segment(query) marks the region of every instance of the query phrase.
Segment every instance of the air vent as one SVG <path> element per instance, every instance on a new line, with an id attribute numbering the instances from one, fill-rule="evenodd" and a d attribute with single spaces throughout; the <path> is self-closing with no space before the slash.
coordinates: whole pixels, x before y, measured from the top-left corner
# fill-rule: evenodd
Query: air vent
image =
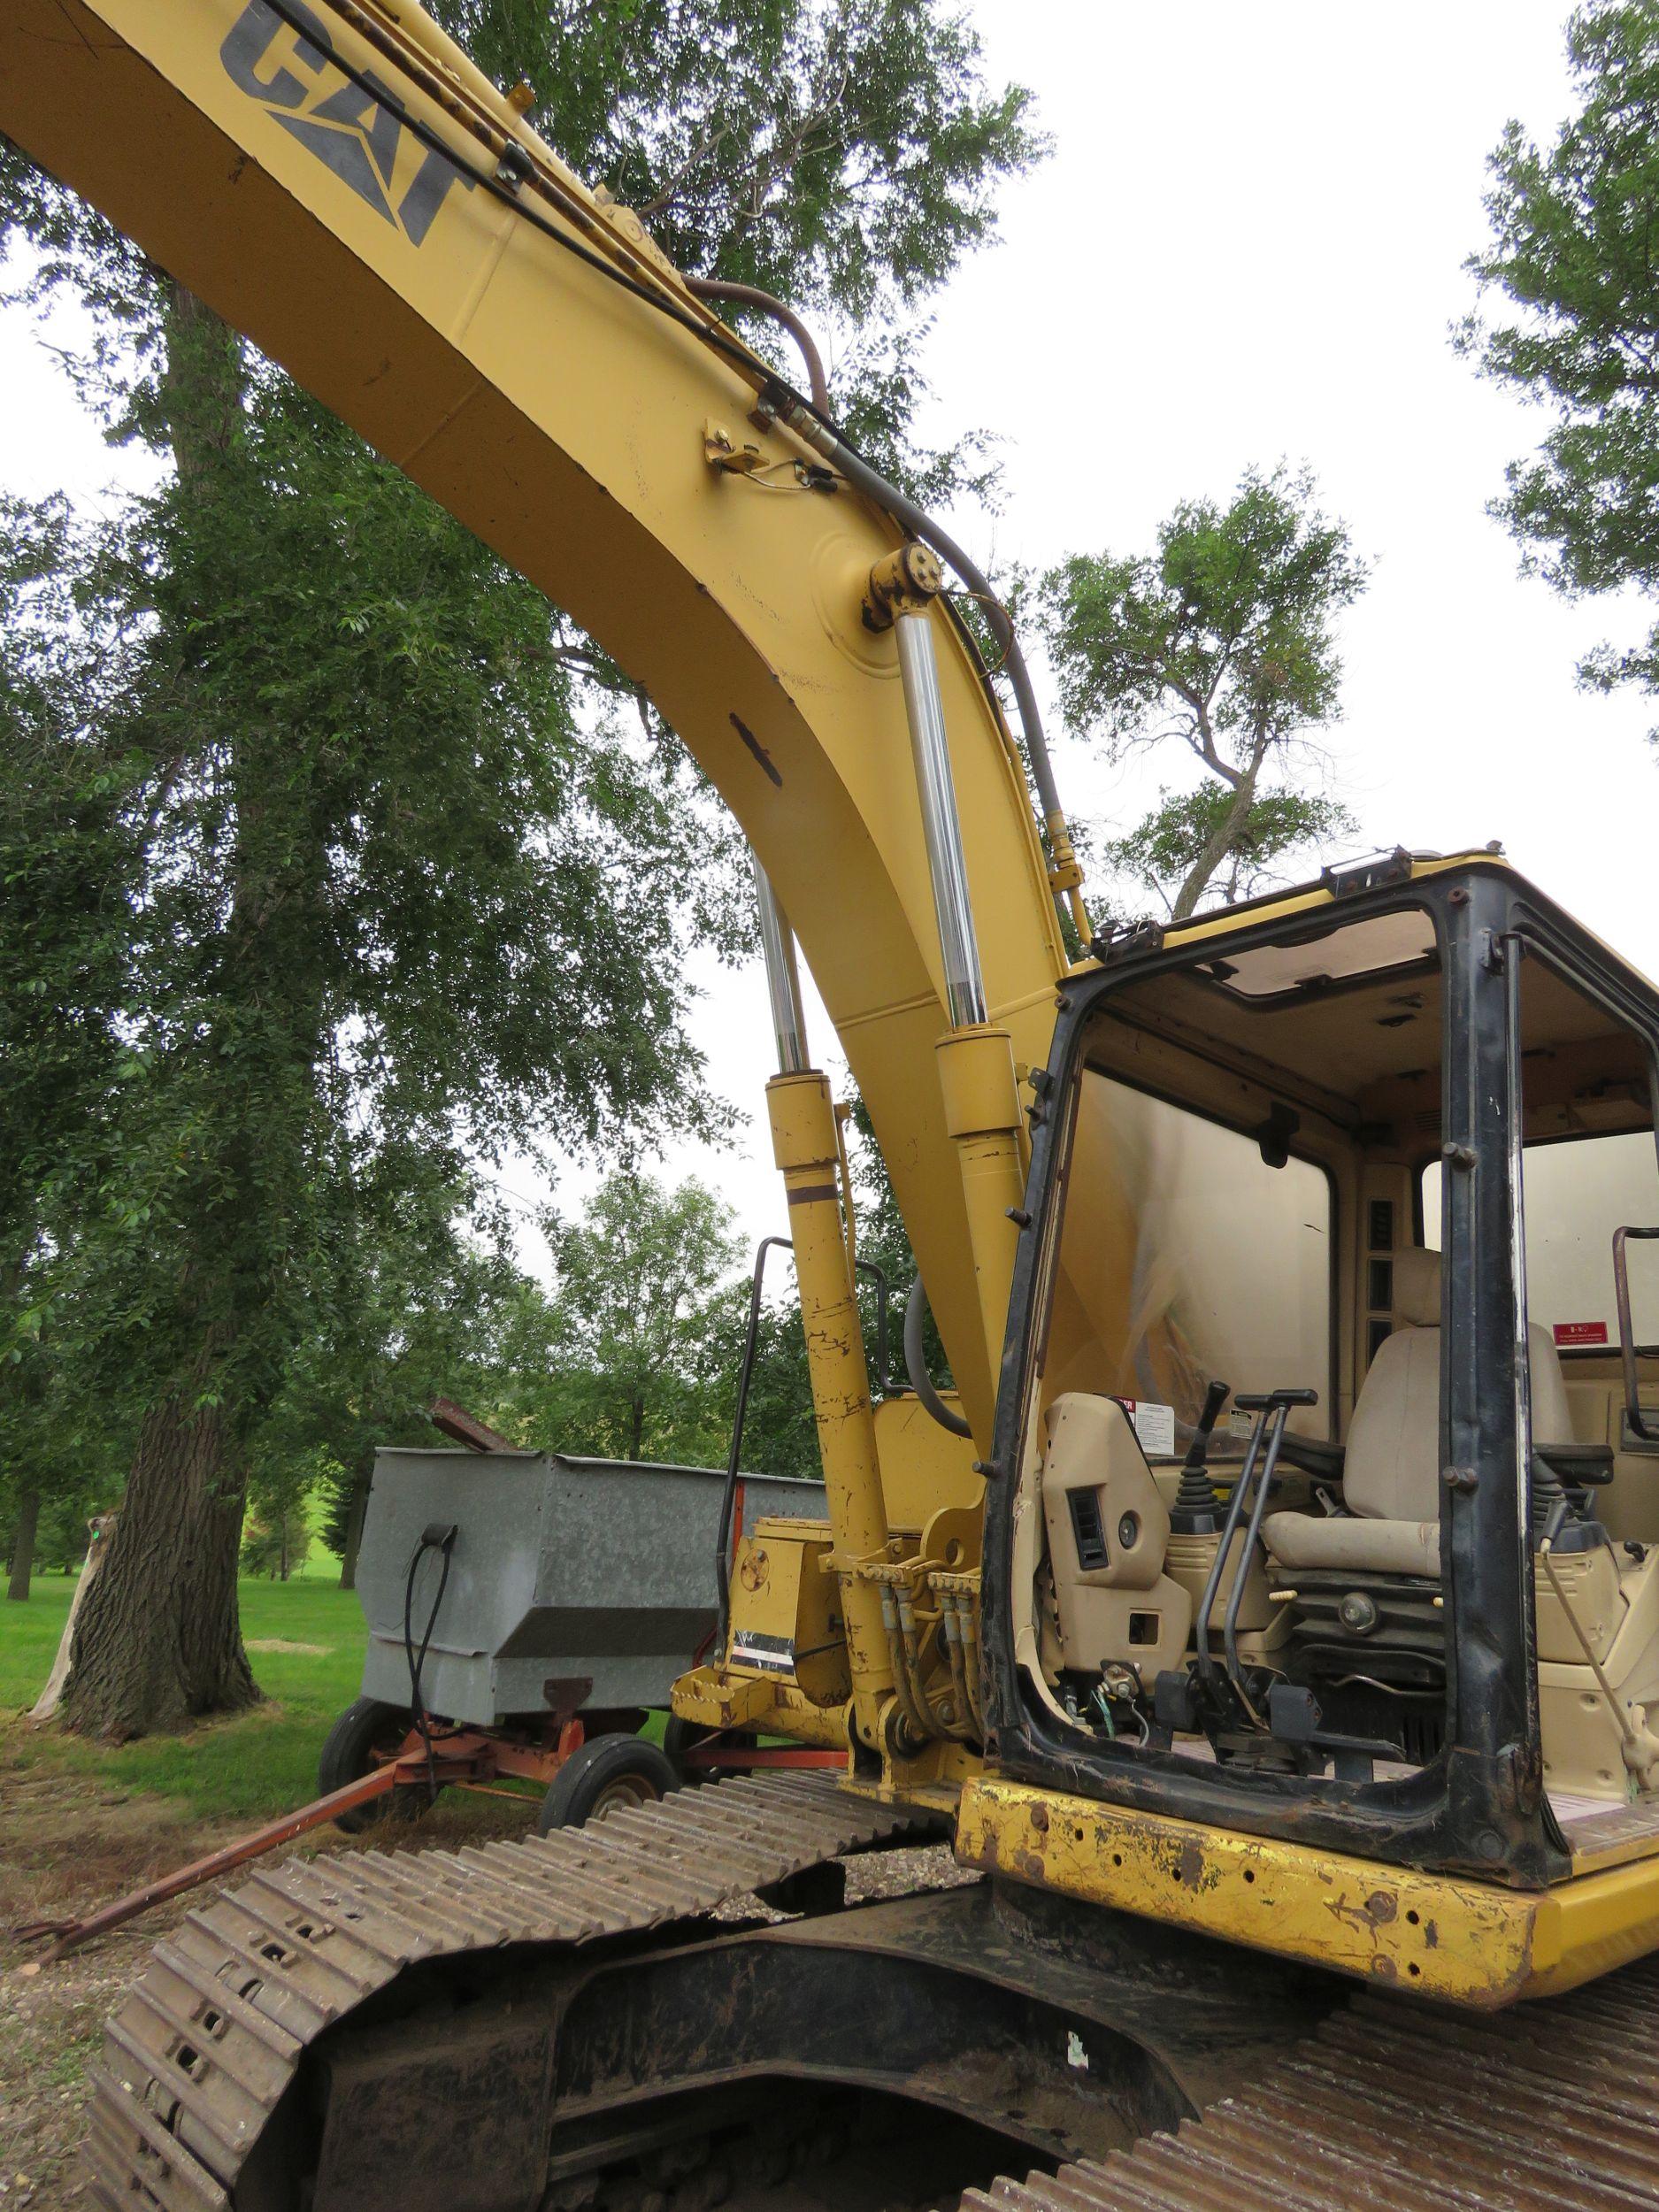
<path id="1" fill-rule="evenodd" d="M 1067 1493 L 1079 1571 L 1087 1572 L 1107 1569 L 1110 1560 L 1097 1489 L 1078 1488 Z"/>

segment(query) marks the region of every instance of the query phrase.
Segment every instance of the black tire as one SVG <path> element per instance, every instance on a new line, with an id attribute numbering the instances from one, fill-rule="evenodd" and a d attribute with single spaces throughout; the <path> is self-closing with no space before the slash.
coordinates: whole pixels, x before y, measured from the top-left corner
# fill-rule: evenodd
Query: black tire
<path id="1" fill-rule="evenodd" d="M 376 1763 L 374 1754 L 393 1751 L 405 1740 L 412 1724 L 408 1709 L 362 1696 L 340 1714 L 325 1741 L 318 1766 L 319 1793 L 325 1796 L 364 1777 Z M 387 1817 L 401 1820 L 414 1818 L 419 1810 L 419 1792 L 398 1788 L 359 1808 L 337 1816 L 334 1824 L 346 1833 L 360 1833 Z"/>
<path id="2" fill-rule="evenodd" d="M 671 1713 L 664 1722 L 663 1750 L 675 1770 L 680 1787 L 696 1786 L 703 1776 L 697 1770 L 687 1770 L 685 1762 L 686 1752 L 714 1732 L 703 1725 L 684 1719 Z"/>
<path id="3" fill-rule="evenodd" d="M 598 1814 L 624 1806 L 636 1806 L 656 1802 L 680 1787 L 680 1776 L 665 1751 L 642 1737 L 615 1735 L 598 1738 L 584 1744 L 563 1764 L 547 1793 L 537 1822 L 538 1833 L 545 1835 L 557 1829 L 580 1825 Z"/>

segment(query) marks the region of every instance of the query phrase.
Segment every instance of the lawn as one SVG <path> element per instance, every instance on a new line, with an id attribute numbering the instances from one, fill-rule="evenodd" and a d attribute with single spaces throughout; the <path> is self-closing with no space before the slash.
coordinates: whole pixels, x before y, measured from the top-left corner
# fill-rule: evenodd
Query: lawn
<path id="1" fill-rule="evenodd" d="M 242 1631 L 265 1702 L 244 1716 L 114 1748 L 14 1724 L 5 1730 L 6 1763 L 23 1770 L 47 1765 L 91 1772 L 134 1790 L 178 1799 L 197 1817 L 258 1821 L 293 1809 L 315 1795 L 318 1755 L 331 1722 L 358 1693 L 365 1632 L 357 1595 L 338 1588 L 336 1566 L 330 1572 L 280 1582 L 244 1578 L 240 1586 Z M 0 1722 L 27 1709 L 50 1671 L 75 1585 L 70 1577 L 38 1577 L 27 1602 L 0 1601 Z"/>

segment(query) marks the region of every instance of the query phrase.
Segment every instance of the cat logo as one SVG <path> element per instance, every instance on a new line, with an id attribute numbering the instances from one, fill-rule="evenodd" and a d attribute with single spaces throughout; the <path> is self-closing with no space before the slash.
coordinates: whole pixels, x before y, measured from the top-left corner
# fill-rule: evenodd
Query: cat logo
<path id="1" fill-rule="evenodd" d="M 250 0 L 220 48 L 220 58 L 231 80 L 322 161 L 370 207 L 417 246 L 423 242 L 450 188 L 458 182 L 470 192 L 474 181 L 454 160 L 433 149 L 398 180 L 399 159 L 407 135 L 411 146 L 419 144 L 400 120 L 401 104 L 393 92 L 365 71 L 352 80 L 334 64 L 332 42 L 325 27 L 300 0 L 288 0 L 282 17 L 265 0 Z M 284 50 L 275 51 L 285 31 L 294 34 Z"/>

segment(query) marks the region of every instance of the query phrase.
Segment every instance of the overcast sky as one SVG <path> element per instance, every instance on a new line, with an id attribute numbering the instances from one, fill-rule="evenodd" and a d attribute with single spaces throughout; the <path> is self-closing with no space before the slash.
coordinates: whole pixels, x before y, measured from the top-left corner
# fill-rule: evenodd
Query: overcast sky
<path id="1" fill-rule="evenodd" d="M 1346 717 L 1331 735 L 1332 783 L 1362 822 L 1364 843 L 1451 849 L 1498 837 L 1521 866 L 1648 972 L 1659 972 L 1659 917 L 1649 891 L 1659 775 L 1641 702 L 1578 695 L 1572 669 L 1591 644 L 1639 635 L 1642 610 L 1608 602 L 1573 607 L 1518 574 L 1515 546 L 1484 511 L 1509 460 L 1535 444 L 1547 419 L 1479 381 L 1449 349 L 1448 328 L 1472 303 L 1463 260 L 1483 239 L 1484 159 L 1511 114 L 1544 134 L 1569 110 L 1560 6 L 1552 0 L 1406 0 L 1386 12 L 1316 0 L 972 0 L 992 77 L 1028 84 L 1055 151 L 1037 173 L 1003 193 L 1002 244 L 967 267 L 941 303 L 926 367 L 938 395 L 934 437 L 980 425 L 1001 435 L 1007 489 L 1001 514 L 953 518 L 978 556 L 1042 565 L 1071 550 L 1139 551 L 1177 499 L 1228 494 L 1247 465 L 1307 462 L 1374 573 L 1344 628 Z M 703 1171 L 731 1197 L 749 1237 L 782 1225 L 760 1104 L 772 1050 L 759 970 L 726 976 L 696 963 L 711 1082 L 754 1114 L 746 1141 L 725 1158 L 670 1148 L 671 1171 Z M 35 494 L 61 486 L 88 500 L 116 473 L 24 319 L 0 319 L 0 481 Z M 1070 810 L 1117 826 L 1136 818 L 1148 793 L 1060 740 L 1056 760 Z M 539 1194 L 523 1166 L 507 1171 L 520 1203 Z M 560 1195 L 572 1201 L 588 1179 L 573 1164 Z"/>

